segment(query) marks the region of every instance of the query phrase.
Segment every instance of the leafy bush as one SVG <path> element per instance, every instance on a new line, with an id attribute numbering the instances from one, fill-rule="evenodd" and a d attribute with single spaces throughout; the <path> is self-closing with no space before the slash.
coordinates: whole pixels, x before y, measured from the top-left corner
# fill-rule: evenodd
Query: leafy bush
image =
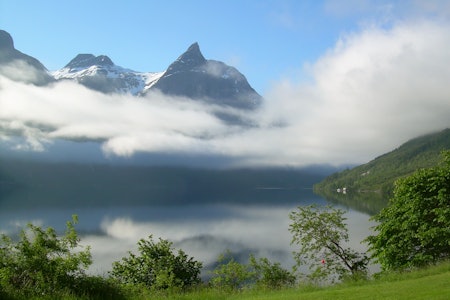
<path id="1" fill-rule="evenodd" d="M 54 229 L 50 227 L 45 230 L 38 226 L 28 224 L 27 229 L 20 232 L 18 241 L 14 243 L 13 239 L 5 235 L 1 235 L 0 246 L 0 288 L 7 290 L 20 290 L 23 294 L 38 295 L 50 295 L 64 289 L 71 290 L 75 288 L 80 279 L 85 276 L 85 270 L 91 263 L 91 258 L 89 247 L 82 251 L 73 252 L 78 247 L 79 239 L 74 227 L 77 222 L 77 217 L 73 216 L 72 221 L 67 222 L 67 228 L 64 236 L 58 237 Z"/>
<path id="2" fill-rule="evenodd" d="M 343 216 L 345 212 L 330 206 L 322 207 L 316 205 L 304 206 L 306 207 L 299 206 L 296 211 L 291 212 L 289 216 L 292 222 L 290 225 L 289 230 L 293 235 L 291 243 L 299 246 L 298 251 L 294 252 L 294 258 L 297 264 L 297 269 L 303 265 L 308 265 L 311 273 L 306 276 L 311 280 L 317 281 L 328 280 L 334 281 L 336 276 L 339 279 L 347 278 L 349 275 L 359 277 L 367 273 L 368 257 L 363 253 L 359 253 L 350 248 L 345 248 L 345 243 L 349 242 L 348 230 L 344 222 L 347 219 Z"/>
<path id="3" fill-rule="evenodd" d="M 133 294 L 131 289 L 127 287 L 123 286 L 116 281 L 110 278 L 106 278 L 99 276 L 85 276 L 77 280 L 76 284 L 73 290 L 70 291 L 70 296 L 76 299 L 113 299 L 118 300 L 125 299 L 129 299 Z M 67 293 L 63 293 L 63 299 L 66 297 Z M 55 298 L 55 295 L 51 295 Z"/>
<path id="4" fill-rule="evenodd" d="M 261 258 L 257 259 L 252 255 L 250 255 L 250 265 L 254 271 L 253 272 L 256 279 L 256 285 L 263 288 L 272 289 L 280 289 L 280 288 L 294 285 L 296 281 L 296 276 L 291 272 L 281 267 L 280 262 L 272 263 L 266 258 Z"/>
<path id="5" fill-rule="evenodd" d="M 149 236 L 147 240 L 141 239 L 138 243 L 139 256 L 129 252 L 129 256 L 122 258 L 122 261 L 113 263 L 113 269 L 110 274 L 114 278 L 124 283 L 137 284 L 141 284 L 155 290 L 174 289 L 182 288 L 192 286 L 201 282 L 200 273 L 202 267 L 202 263 L 190 258 L 180 249 L 176 256 L 171 242 L 160 238 L 158 242 L 154 242 L 152 236 Z"/>
<path id="6" fill-rule="evenodd" d="M 372 255 L 381 265 L 384 270 L 393 270 L 420 266 L 450 258 L 450 151 L 446 151 L 442 154 L 444 159 L 440 165 L 432 168 L 418 170 L 410 176 L 397 181 L 395 186 L 394 195 L 391 199 L 388 206 L 377 215 L 372 218 L 380 223 L 374 227 L 377 234 L 367 238 Z"/>
<path id="7" fill-rule="evenodd" d="M 222 289 L 226 289 L 235 290 L 243 287 L 247 284 L 254 280 L 255 274 L 251 271 L 249 266 L 238 262 L 235 260 L 230 251 L 227 251 L 219 256 L 218 261 L 218 266 L 211 272 L 213 276 L 210 281 L 210 284 L 214 287 Z"/>
<path id="8" fill-rule="evenodd" d="M 266 258 L 261 258 L 257 259 L 254 255 L 250 255 L 248 264 L 244 264 L 237 262 L 229 251 L 228 251 L 218 257 L 218 266 L 211 272 L 213 276 L 210 281 L 210 284 L 214 287 L 222 289 L 235 290 L 246 287 L 255 286 L 259 288 L 276 289 L 293 285 L 297 278 L 290 272 L 282 268 L 279 263 L 272 263 Z"/>

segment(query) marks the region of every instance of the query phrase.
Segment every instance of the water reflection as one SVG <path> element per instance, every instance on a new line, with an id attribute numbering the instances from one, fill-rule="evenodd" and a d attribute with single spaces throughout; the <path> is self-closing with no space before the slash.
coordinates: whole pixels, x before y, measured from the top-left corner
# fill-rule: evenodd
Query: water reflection
<path id="1" fill-rule="evenodd" d="M 293 264 L 288 214 L 298 206 L 316 203 L 322 205 L 328 203 L 322 198 L 313 194 L 311 186 L 323 178 L 323 174 L 288 169 L 272 170 L 201 170 L 181 168 L 62 164 L 52 164 L 4 161 L 1 166 L 7 175 L 0 185 L 0 232 L 12 235 L 29 222 L 43 226 L 50 226 L 63 233 L 66 223 L 74 213 L 80 218 L 77 228 L 84 245 L 90 245 L 94 263 L 90 269 L 91 273 L 104 274 L 111 269 L 111 263 L 126 255 L 128 251 L 134 251 L 138 240 L 152 235 L 173 241 L 176 248 L 180 248 L 209 267 L 215 262 L 219 254 L 227 250 L 232 251 L 238 257 L 247 258 L 250 252 L 281 263 L 289 269 Z M 360 241 L 367 236 L 372 225 L 367 214 L 351 210 L 347 213 L 352 247 L 363 249 Z"/>
<path id="2" fill-rule="evenodd" d="M 90 245 L 94 263 L 90 269 L 91 273 L 104 274 L 111 269 L 111 263 L 127 254 L 127 251 L 136 251 L 136 243 L 139 239 L 152 235 L 156 238 L 161 237 L 173 241 L 176 248 L 180 248 L 190 255 L 203 262 L 207 268 L 215 262 L 219 254 L 229 249 L 239 257 L 247 257 L 250 252 L 258 256 L 263 256 L 275 261 L 281 262 L 283 266 L 290 268 L 293 264 L 292 253 L 293 249 L 290 245 L 289 221 L 288 214 L 299 205 L 306 205 L 311 203 L 326 204 L 325 200 L 308 193 L 295 202 L 277 204 L 275 198 L 272 204 L 250 204 L 224 203 L 181 205 L 116 206 L 87 208 L 83 207 L 69 207 L 22 209 L 18 207 L 0 210 L 0 227 L 3 232 L 11 234 L 29 221 L 44 226 L 51 226 L 62 232 L 65 222 L 74 214 L 79 215 L 78 231 L 82 238 L 82 244 Z M 351 210 L 347 214 L 352 246 L 357 249 L 364 250 L 364 246 L 359 243 L 368 235 L 371 225 L 368 215 Z"/>

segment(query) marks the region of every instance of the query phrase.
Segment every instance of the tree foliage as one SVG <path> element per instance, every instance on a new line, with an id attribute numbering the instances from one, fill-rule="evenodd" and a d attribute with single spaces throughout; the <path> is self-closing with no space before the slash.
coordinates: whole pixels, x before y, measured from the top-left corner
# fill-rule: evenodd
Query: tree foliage
<path id="1" fill-rule="evenodd" d="M 251 270 L 248 265 L 237 262 L 232 255 L 231 251 L 227 251 L 224 253 L 220 254 L 217 262 L 218 264 L 215 269 L 211 271 L 212 277 L 210 280 L 210 284 L 214 287 L 222 289 L 226 289 L 235 290 L 243 287 L 251 282 L 254 278 L 254 274 Z"/>
<path id="2" fill-rule="evenodd" d="M 27 224 L 27 230 L 22 230 L 19 235 L 19 239 L 16 243 L 11 237 L 4 235 L 1 236 L 0 247 L 0 287 L 7 289 L 16 289 L 29 294 L 51 294 L 58 290 L 65 289 L 74 289 L 79 282 L 85 277 L 85 269 L 92 263 L 89 246 L 82 251 L 75 252 L 75 249 L 80 248 L 79 244 L 79 239 L 74 227 L 77 222 L 77 217 L 73 216 L 72 221 L 67 222 L 66 234 L 58 238 L 56 231 L 50 227 L 45 230 L 38 226 L 31 224 Z"/>
<path id="3" fill-rule="evenodd" d="M 374 227 L 377 234 L 367 238 L 372 254 L 385 270 L 406 268 L 419 266 L 435 262 L 450 257 L 450 151 L 445 151 L 442 155 L 444 159 L 440 165 L 432 168 L 418 170 L 410 176 L 397 181 L 395 186 L 394 195 L 391 199 L 388 206 L 377 215 L 372 218 L 380 223 Z"/>
<path id="4" fill-rule="evenodd" d="M 254 255 L 250 254 L 248 264 L 240 263 L 234 259 L 231 252 L 227 251 L 219 256 L 218 260 L 218 264 L 215 269 L 211 272 L 213 276 L 210 281 L 210 284 L 215 287 L 223 289 L 236 290 L 244 287 L 255 286 L 260 288 L 273 289 L 277 289 L 288 286 L 292 286 L 296 281 L 295 275 L 291 272 L 283 268 L 278 262 L 272 263 L 266 258 L 256 258 Z"/>
<path id="5" fill-rule="evenodd" d="M 298 250 L 294 252 L 294 258 L 297 264 L 296 266 L 297 270 L 303 266 L 308 266 L 310 272 L 307 276 L 309 279 L 318 281 L 327 279 L 333 281 L 336 277 L 342 279 L 348 276 L 359 276 L 362 274 L 366 274 L 368 259 L 366 255 L 344 246 L 349 241 L 348 230 L 345 224 L 344 211 L 330 206 L 322 207 L 315 205 L 309 206 L 299 206 L 296 211 L 291 212 L 289 216 L 292 222 L 289 229 L 293 236 L 291 243 L 299 246 Z"/>
<path id="6" fill-rule="evenodd" d="M 285 269 L 277 262 L 272 263 L 268 259 L 263 257 L 258 259 L 254 256 L 250 254 L 250 265 L 254 272 L 256 280 L 255 284 L 259 287 L 270 289 L 280 289 L 280 288 L 294 285 L 296 281 L 296 276 L 291 272 Z"/>
<path id="7" fill-rule="evenodd" d="M 122 261 L 113 263 L 113 269 L 111 272 L 112 277 L 117 279 L 125 283 L 138 284 L 142 284 L 150 288 L 158 290 L 182 288 L 192 286 L 201 282 L 200 273 L 202 267 L 202 263 L 194 260 L 192 257 L 188 257 L 183 250 L 179 249 L 176 255 L 172 246 L 172 242 L 160 238 L 156 243 L 150 235 L 147 239 L 141 239 L 138 243 L 139 256 L 129 252 L 129 256 L 122 258 Z"/>

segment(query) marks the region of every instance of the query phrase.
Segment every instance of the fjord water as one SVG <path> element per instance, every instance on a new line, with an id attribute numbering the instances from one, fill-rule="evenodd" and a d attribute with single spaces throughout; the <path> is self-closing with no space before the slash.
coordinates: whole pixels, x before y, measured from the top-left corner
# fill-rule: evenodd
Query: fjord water
<path id="1" fill-rule="evenodd" d="M 291 239 L 289 231 L 289 212 L 302 205 L 316 204 L 323 205 L 328 201 L 312 193 L 312 185 L 323 177 L 322 173 L 310 170 L 276 169 L 218 170 L 172 167 L 150 167 L 37 163 L 21 165 L 17 163 L 3 163 L 3 172 L 9 175 L 2 180 L 0 192 L 0 232 L 12 235 L 29 222 L 46 227 L 50 225 L 62 233 L 66 223 L 74 213 L 79 216 L 79 223 L 76 227 L 81 237 L 82 245 L 90 245 L 94 263 L 89 270 L 94 274 L 105 274 L 110 270 L 112 262 L 135 250 L 137 241 L 150 235 L 174 241 L 174 247 L 183 249 L 186 253 L 203 262 L 206 269 L 211 268 L 220 253 L 230 249 L 237 258 L 246 259 L 250 253 L 280 262 L 286 267 L 293 266 Z M 359 243 L 369 234 L 372 225 L 367 214 L 343 207 L 348 211 L 347 215 L 352 247 L 362 251 L 365 247 Z"/>

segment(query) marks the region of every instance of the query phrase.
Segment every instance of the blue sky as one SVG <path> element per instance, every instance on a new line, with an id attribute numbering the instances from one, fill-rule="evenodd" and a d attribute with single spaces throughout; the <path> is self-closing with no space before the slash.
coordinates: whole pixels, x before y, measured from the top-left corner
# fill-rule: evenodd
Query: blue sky
<path id="1" fill-rule="evenodd" d="M 223 61 L 238 68 L 247 78 L 257 91 L 263 94 L 273 82 L 285 77 L 300 77 L 303 64 L 313 62 L 334 46 L 340 37 L 370 24 L 384 22 L 386 26 L 395 20 L 403 18 L 407 11 L 421 8 L 406 1 L 323 1 L 278 0 L 273 1 L 231 0 L 226 1 L 208 0 L 174 0 L 164 1 L 140 0 L 118 1 L 53 1 L 1 0 L 0 5 L 0 27 L 12 34 L 17 49 L 37 58 L 52 71 L 61 68 L 79 53 L 107 54 L 116 64 L 139 71 L 162 71 L 194 42 L 198 41 L 205 57 Z"/>
<path id="2" fill-rule="evenodd" d="M 129 156 L 142 152 L 229 157 L 237 164 L 254 165 L 290 165 L 362 163 L 394 149 L 411 138 L 450 127 L 450 0 L 430 0 L 390 1 L 386 0 L 262 1 L 241 0 L 198 1 L 46 1 L 0 0 L 0 28 L 12 34 L 17 49 L 38 59 L 51 70 L 61 68 L 79 53 L 106 54 L 118 65 L 139 71 L 162 71 L 194 42 L 198 42 L 205 58 L 222 61 L 239 69 L 265 100 L 260 110 L 244 115 L 257 125 L 252 129 L 237 128 L 224 124 L 214 116 L 214 107 L 152 95 L 148 101 L 137 102 L 124 96 L 100 95 L 72 83 L 62 82 L 50 87 L 39 88 L 15 82 L 0 76 L 0 141 L 13 143 L 7 132 L 22 132 L 28 145 L 14 145 L 15 148 L 45 151 L 54 139 L 69 140 L 84 138 L 102 140 L 101 149 L 106 155 Z M 20 74 L 27 70 L 3 65 L 3 70 Z M 32 124 L 43 124 L 56 129 L 46 133 Z"/>

